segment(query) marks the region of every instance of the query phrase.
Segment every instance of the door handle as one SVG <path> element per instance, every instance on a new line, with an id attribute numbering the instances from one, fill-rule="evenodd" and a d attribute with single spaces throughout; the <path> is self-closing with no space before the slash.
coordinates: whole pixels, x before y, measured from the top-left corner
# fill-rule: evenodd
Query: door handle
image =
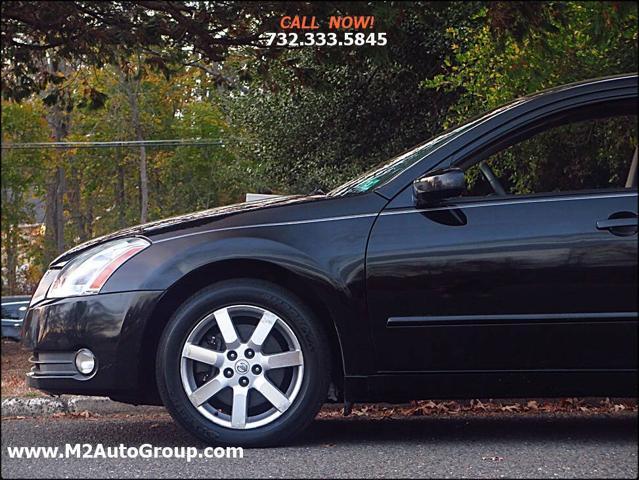
<path id="1" fill-rule="evenodd" d="M 599 230 L 607 230 L 611 233 L 618 236 L 628 236 L 637 234 L 638 228 L 638 218 L 636 214 L 631 212 L 617 212 L 609 217 L 608 219 L 600 220 L 596 221 L 596 228 Z"/>
<path id="2" fill-rule="evenodd" d="M 619 227 L 625 227 L 638 226 L 638 221 L 636 217 L 634 218 L 618 218 L 614 219 L 600 220 L 596 222 L 597 229 L 602 230 L 608 230 L 612 228 Z"/>

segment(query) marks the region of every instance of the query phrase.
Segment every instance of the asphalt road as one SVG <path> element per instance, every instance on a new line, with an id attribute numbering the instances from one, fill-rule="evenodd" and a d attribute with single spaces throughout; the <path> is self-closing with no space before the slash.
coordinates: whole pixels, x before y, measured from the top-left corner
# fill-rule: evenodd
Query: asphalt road
<path id="1" fill-rule="evenodd" d="M 2 478 L 105 477 L 284 477 L 455 477 L 636 478 L 638 457 L 637 420 L 636 412 L 610 415 L 569 415 L 446 417 L 424 417 L 395 420 L 332 419 L 316 421 L 305 435 L 293 445 L 278 448 L 245 450 L 243 459 L 196 459 L 188 463 L 182 459 L 8 459 L 7 446 L 61 446 L 67 443 L 102 443 L 106 446 L 152 444 L 156 446 L 203 446 L 194 440 L 164 414 L 148 416 L 113 416 L 94 419 L 45 418 L 35 419 L 8 419 L 2 421 Z"/>

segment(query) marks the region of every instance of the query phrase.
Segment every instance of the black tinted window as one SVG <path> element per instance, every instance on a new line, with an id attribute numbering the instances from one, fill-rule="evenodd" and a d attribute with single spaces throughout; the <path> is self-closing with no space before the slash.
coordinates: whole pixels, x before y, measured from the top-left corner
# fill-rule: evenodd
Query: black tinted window
<path id="1" fill-rule="evenodd" d="M 490 156 L 485 162 L 490 168 L 507 194 L 520 195 L 539 193 L 618 188 L 625 188 L 633 157 L 637 144 L 637 116 L 620 116 L 616 117 L 576 122 L 550 129 Z M 467 170 L 468 195 L 475 196 L 489 195 L 494 192 L 478 165 L 474 165 Z"/>

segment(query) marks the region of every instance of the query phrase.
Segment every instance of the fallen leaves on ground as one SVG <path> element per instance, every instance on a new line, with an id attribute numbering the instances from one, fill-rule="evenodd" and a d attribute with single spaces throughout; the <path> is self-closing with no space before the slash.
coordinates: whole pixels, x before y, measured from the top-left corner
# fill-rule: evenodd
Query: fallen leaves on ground
<path id="1" fill-rule="evenodd" d="M 26 373 L 30 371 L 31 365 L 28 360 L 30 353 L 21 349 L 21 345 L 17 342 L 9 340 L 3 339 L 1 343 L 1 364 L 2 368 L 1 383 L 1 395 L 3 398 L 10 397 L 43 397 L 47 395 L 37 390 L 29 388 L 26 384 Z"/>
<path id="2" fill-rule="evenodd" d="M 545 413 L 609 414 L 625 411 L 637 412 L 637 401 L 632 399 L 617 400 L 613 402 L 610 398 L 598 399 L 564 398 L 560 399 L 517 401 L 472 400 L 468 401 L 435 401 L 431 400 L 415 401 L 403 405 L 369 404 L 353 405 L 351 417 L 376 418 L 380 419 L 395 417 L 425 416 L 434 415 L 454 415 L 470 413 L 475 414 L 501 414 L 506 413 L 519 415 Z M 327 405 L 319 413 L 319 418 L 338 418 L 343 416 L 343 409 L 338 405 Z"/>
<path id="3" fill-rule="evenodd" d="M 55 418 L 76 419 L 80 419 L 95 420 L 99 417 L 101 417 L 101 415 L 97 413 L 92 412 L 85 410 L 81 412 L 57 412 L 52 414 L 51 417 Z"/>

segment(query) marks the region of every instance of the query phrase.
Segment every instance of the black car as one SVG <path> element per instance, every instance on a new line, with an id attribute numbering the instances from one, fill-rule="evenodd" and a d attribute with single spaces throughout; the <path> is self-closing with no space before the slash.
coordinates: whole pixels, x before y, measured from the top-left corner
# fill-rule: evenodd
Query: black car
<path id="1" fill-rule="evenodd" d="M 3 296 L 1 302 L 1 334 L 2 338 L 8 338 L 19 341 L 23 323 L 30 301 L 31 296 Z"/>
<path id="2" fill-rule="evenodd" d="M 329 392 L 346 403 L 451 398 L 586 396 L 632 396 L 637 389 L 637 74 L 629 74 L 568 85 L 517 100 L 428 141 L 326 195 L 289 197 L 224 207 L 137 226 L 81 245 L 56 258 L 38 286 L 25 321 L 24 341 L 34 354 L 28 385 L 48 392 L 101 395 L 129 403 L 163 403 L 178 422 L 205 442 L 243 445 L 282 443 L 308 426 Z"/>

